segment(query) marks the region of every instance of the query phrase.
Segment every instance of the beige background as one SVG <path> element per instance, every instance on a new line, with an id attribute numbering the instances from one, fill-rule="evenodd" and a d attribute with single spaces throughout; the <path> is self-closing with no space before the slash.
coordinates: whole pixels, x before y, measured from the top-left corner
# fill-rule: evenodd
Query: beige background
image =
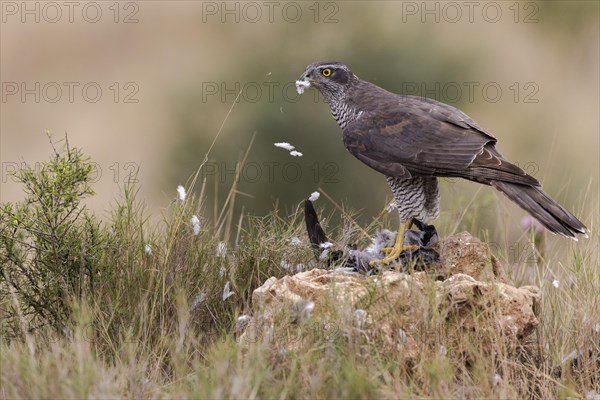
<path id="1" fill-rule="evenodd" d="M 2 2 L 0 75 L 3 87 L 0 115 L 1 202 L 21 199 L 21 189 L 7 173 L 24 162 L 32 164 L 49 158 L 50 148 L 43 131 L 48 128 L 57 139 L 67 131 L 71 145 L 81 147 L 96 162 L 100 173 L 94 187 L 98 194 L 87 203 L 101 215 L 106 215 L 128 171 L 139 166 L 140 193 L 154 219 L 174 200 L 176 187 L 195 173 L 233 102 L 236 82 L 244 91 L 225 125 L 209 159 L 219 179 L 209 178 L 209 197 L 213 202 L 216 185 L 219 205 L 232 182 L 230 172 L 256 133 L 247 161 L 254 169 L 247 169 L 238 189 L 246 194 L 236 201 L 237 210 L 264 215 L 277 203 L 284 212 L 294 209 L 304 197 L 320 186 L 337 201 L 362 211 L 359 219 L 368 223 L 391 197 L 384 178 L 364 166 L 345 151 L 339 130 L 322 101 L 312 91 L 297 100 L 293 91 L 282 88 L 294 81 L 309 63 L 325 58 L 346 62 L 357 75 L 399 93 L 423 87 L 418 93 L 456 105 L 499 138 L 501 153 L 532 171 L 551 195 L 579 214 L 597 208 L 599 168 L 599 31 L 598 2 L 476 2 L 472 9 L 463 2 L 329 2 L 272 3 L 272 16 L 264 2 L 227 3 L 228 14 L 221 3 L 144 1 L 120 3 L 118 16 L 113 2 L 75 3 L 71 23 L 68 8 L 61 6 L 61 18 L 48 3 L 27 2 L 33 14 L 24 13 L 21 2 Z M 503 201 L 501 211 L 492 206 L 496 193 L 488 188 L 478 192 L 476 184 L 444 182 L 442 222 L 450 223 L 469 205 L 481 211 L 483 230 L 507 212 L 511 220 L 504 225 L 516 236 L 521 211 Z M 289 141 L 305 155 L 295 159 L 271 143 Z M 102 96 L 96 103 L 85 98 L 82 89 L 86 84 L 102 88 Z M 35 102 L 35 94 L 7 93 L 15 84 L 34 89 L 38 81 L 40 101 Z M 65 82 L 76 84 L 72 103 Z M 56 102 L 54 89 L 57 84 L 64 90 Z M 300 168 L 302 176 L 293 182 L 293 172 Z M 471 100 L 466 85 L 476 85 Z M 98 22 L 93 22 L 96 8 L 102 11 Z M 492 102 L 497 86 L 503 95 Z M 274 169 L 270 177 L 265 162 Z M 218 94 L 206 93 L 217 86 Z M 321 207 L 332 208 L 324 199 Z"/>

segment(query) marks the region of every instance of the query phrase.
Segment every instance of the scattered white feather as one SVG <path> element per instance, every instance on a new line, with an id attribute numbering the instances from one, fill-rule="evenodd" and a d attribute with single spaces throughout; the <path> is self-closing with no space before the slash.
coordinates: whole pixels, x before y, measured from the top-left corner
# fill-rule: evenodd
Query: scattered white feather
<path id="1" fill-rule="evenodd" d="M 365 321 L 367 313 L 364 309 L 358 309 L 354 311 L 354 317 L 356 324 L 360 327 L 362 327 Z"/>
<path id="2" fill-rule="evenodd" d="M 313 311 L 315 307 L 315 303 L 310 300 L 300 299 L 293 304 L 292 309 L 297 319 L 304 320 L 310 316 Z"/>
<path id="3" fill-rule="evenodd" d="M 185 188 L 181 185 L 178 185 L 177 187 L 178 199 L 181 201 L 185 201 L 186 197 L 186 192 Z"/>
<path id="4" fill-rule="evenodd" d="M 586 400 L 600 400 L 600 393 L 597 392 L 593 390 L 591 390 L 586 392 Z"/>
<path id="5" fill-rule="evenodd" d="M 439 354 L 445 356 L 447 353 L 447 349 L 444 345 L 440 345 L 438 349 Z"/>
<path id="6" fill-rule="evenodd" d="M 195 215 L 193 215 L 190 221 L 193 231 L 194 235 L 197 236 L 200 232 L 200 222 L 199 218 Z"/>
<path id="7" fill-rule="evenodd" d="M 193 301 L 191 305 L 190 310 L 192 311 L 198 307 L 201 303 L 205 301 L 206 297 L 205 293 L 201 292 L 202 293 L 199 293 Z"/>
<path id="8" fill-rule="evenodd" d="M 303 243 L 301 239 L 296 236 L 293 236 L 289 241 L 290 245 L 295 246 L 299 246 Z"/>
<path id="9" fill-rule="evenodd" d="M 242 323 L 249 322 L 251 319 L 251 317 L 247 315 L 244 314 L 244 315 L 239 316 L 237 319 L 238 322 Z"/>
<path id="10" fill-rule="evenodd" d="M 494 376 L 493 381 L 495 386 L 496 385 L 497 385 L 501 383 L 502 379 L 500 375 L 496 373 Z"/>
<path id="11" fill-rule="evenodd" d="M 316 191 L 310 194 L 309 201 L 314 202 L 319 199 L 320 195 L 321 194 L 317 191 Z"/>
<path id="12" fill-rule="evenodd" d="M 302 95 L 305 89 L 310 87 L 310 82 L 302 80 L 297 80 L 295 83 L 297 90 L 298 94 Z"/>
<path id="13" fill-rule="evenodd" d="M 319 245 L 320 248 L 324 249 L 321 253 L 319 259 L 322 260 L 326 260 L 329 255 L 329 248 L 333 246 L 334 245 L 330 242 L 324 242 Z"/>
<path id="14" fill-rule="evenodd" d="M 290 143 L 284 142 L 280 142 L 278 143 L 274 143 L 274 147 L 275 146 L 279 148 L 282 148 L 288 151 L 291 151 L 295 149 L 295 146 L 291 145 Z"/>
<path id="15" fill-rule="evenodd" d="M 577 350 L 573 350 L 562 359 L 561 364 L 566 364 L 564 363 L 570 362 L 578 358 L 579 354 L 578 354 Z"/>
<path id="16" fill-rule="evenodd" d="M 219 268 L 219 273 L 220 277 L 223 277 L 225 275 L 226 271 L 225 267 L 221 265 Z"/>
<path id="17" fill-rule="evenodd" d="M 387 213 L 389 213 L 398 208 L 395 201 L 391 201 L 386 207 L 385 209 Z"/>
<path id="18" fill-rule="evenodd" d="M 217 256 L 222 257 L 226 255 L 227 251 L 227 244 L 224 242 L 222 241 L 218 243 L 216 251 L 217 255 Z"/>
<path id="19" fill-rule="evenodd" d="M 377 257 L 380 255 L 382 248 L 393 247 L 398 233 L 390 231 L 386 229 L 384 229 L 377 232 L 373 238 L 371 243 L 365 250 L 365 252 L 374 256 Z"/>
<path id="20" fill-rule="evenodd" d="M 325 249 L 320 255 L 319 258 L 321 261 L 326 260 L 329 255 L 329 249 Z"/>
<path id="21" fill-rule="evenodd" d="M 553 279 L 552 285 L 554 288 L 558 288 L 559 286 L 559 281 L 555 279 L 554 281 Z"/>
<path id="22" fill-rule="evenodd" d="M 406 344 L 408 340 L 408 338 L 405 331 L 403 329 L 399 329 L 399 331 L 398 332 L 400 341 L 404 344 Z"/>
<path id="23" fill-rule="evenodd" d="M 315 305 L 316 304 L 312 301 L 311 301 L 302 300 L 298 302 L 299 310 L 302 314 L 306 316 L 310 316 L 310 315 L 314 309 Z"/>
<path id="24" fill-rule="evenodd" d="M 285 270 L 291 273 L 296 273 L 304 271 L 306 268 L 305 264 L 299 263 L 295 265 L 287 261 L 283 260 L 280 263 L 280 267 Z"/>
<path id="25" fill-rule="evenodd" d="M 149 255 L 152 253 L 152 248 L 150 244 L 146 244 L 144 248 L 145 253 Z"/>
<path id="26" fill-rule="evenodd" d="M 242 315 L 237 318 L 237 326 L 238 334 L 240 334 L 244 332 L 248 326 L 252 319 L 249 315 Z"/>
<path id="27" fill-rule="evenodd" d="M 283 259 L 280 263 L 280 266 L 281 268 L 286 270 L 287 271 L 291 271 L 293 269 L 293 265 L 290 263 L 284 260 Z"/>
<path id="28" fill-rule="evenodd" d="M 235 292 L 232 292 L 230 289 L 230 283 L 231 282 L 227 281 L 224 287 L 223 292 L 223 297 L 222 295 L 223 301 L 224 301 L 235 294 Z"/>
<path id="29" fill-rule="evenodd" d="M 279 143 L 274 143 L 274 146 L 285 149 L 285 150 L 289 151 L 291 156 L 302 156 L 304 155 L 300 152 L 295 150 L 295 146 L 291 145 L 290 143 L 284 142 L 277 142 Z"/>

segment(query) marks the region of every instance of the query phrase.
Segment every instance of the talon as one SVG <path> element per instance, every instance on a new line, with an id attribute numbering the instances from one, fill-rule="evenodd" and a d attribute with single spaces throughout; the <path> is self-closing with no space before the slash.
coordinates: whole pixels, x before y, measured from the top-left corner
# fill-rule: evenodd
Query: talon
<path id="1" fill-rule="evenodd" d="M 391 263 L 397 259 L 403 252 L 407 251 L 411 251 L 418 250 L 420 247 L 417 245 L 404 245 L 397 249 L 395 248 L 386 248 L 380 249 L 387 255 L 382 259 L 378 259 L 370 261 L 369 263 L 371 266 L 382 265 L 387 265 Z"/>
<path id="2" fill-rule="evenodd" d="M 404 240 L 405 232 L 409 229 L 413 222 L 411 222 L 401 224 L 398 233 L 394 247 L 390 248 L 384 248 L 380 250 L 386 255 L 383 259 L 378 259 L 370 261 L 369 264 L 372 266 L 383 265 L 387 265 L 395 261 L 399 257 L 402 252 L 407 251 L 411 251 L 418 250 L 420 247 L 417 245 L 404 245 Z"/>
<path id="3" fill-rule="evenodd" d="M 405 245 L 401 251 L 401 253 L 405 251 L 412 251 L 419 250 L 420 248 L 420 246 L 418 245 Z"/>
<path id="4" fill-rule="evenodd" d="M 417 250 L 421 247 L 417 245 L 403 245 L 398 254 L 398 256 L 403 252 L 408 251 L 412 251 Z M 395 247 L 386 247 L 379 250 L 382 252 L 387 256 L 395 251 Z"/>
<path id="5" fill-rule="evenodd" d="M 387 248 L 382 248 L 381 251 L 382 252 L 387 255 L 387 254 L 391 253 L 394 249 L 393 247 L 385 247 Z"/>

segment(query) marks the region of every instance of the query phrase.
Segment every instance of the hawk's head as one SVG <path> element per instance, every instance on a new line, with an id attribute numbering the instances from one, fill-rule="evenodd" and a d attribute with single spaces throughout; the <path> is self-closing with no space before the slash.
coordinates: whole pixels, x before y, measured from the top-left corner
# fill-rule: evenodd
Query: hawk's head
<path id="1" fill-rule="evenodd" d="M 326 98 L 336 97 L 345 91 L 347 85 L 357 78 L 348 67 L 341 63 L 332 61 L 321 61 L 309 65 L 296 82 L 296 86 L 299 94 L 303 93 L 304 89 L 313 86 L 319 90 Z"/>

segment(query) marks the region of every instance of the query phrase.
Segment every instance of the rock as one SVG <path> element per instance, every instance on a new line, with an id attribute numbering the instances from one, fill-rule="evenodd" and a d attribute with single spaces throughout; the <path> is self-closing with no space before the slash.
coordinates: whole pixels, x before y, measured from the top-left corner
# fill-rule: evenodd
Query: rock
<path id="1" fill-rule="evenodd" d="M 440 241 L 438 251 L 440 254 L 440 265 L 436 267 L 436 271 L 442 276 L 447 277 L 455 274 L 462 273 L 468 275 L 477 280 L 488 281 L 498 281 L 506 283 L 507 279 L 503 267 L 490 250 L 489 246 L 478 239 L 472 236 L 467 232 L 462 232 L 446 238 Z"/>
<path id="2" fill-rule="evenodd" d="M 499 335 L 515 346 L 519 344 L 533 332 L 539 323 L 535 313 L 540 297 L 540 289 L 530 286 L 517 288 L 508 284 L 501 265 L 493 256 L 486 245 L 467 233 L 459 233 L 440 242 L 440 270 L 410 273 L 387 270 L 379 275 L 370 276 L 333 270 L 314 269 L 278 279 L 272 277 L 253 292 L 253 305 L 255 309 L 254 330 L 244 332 L 239 338 L 240 342 L 263 335 L 262 340 L 273 340 L 275 321 L 287 321 L 299 323 L 313 315 L 323 321 L 338 324 L 339 330 L 364 328 L 366 333 L 381 337 L 387 344 L 403 351 L 407 358 L 417 359 L 424 339 L 434 333 L 442 337 L 445 348 L 466 341 L 469 336 L 488 337 L 490 342 Z M 366 311 L 360 313 L 364 321 L 358 324 L 354 321 L 358 309 Z M 297 345 L 299 340 L 283 344 L 290 349 Z M 297 305 L 310 304 L 310 313 Z"/>

